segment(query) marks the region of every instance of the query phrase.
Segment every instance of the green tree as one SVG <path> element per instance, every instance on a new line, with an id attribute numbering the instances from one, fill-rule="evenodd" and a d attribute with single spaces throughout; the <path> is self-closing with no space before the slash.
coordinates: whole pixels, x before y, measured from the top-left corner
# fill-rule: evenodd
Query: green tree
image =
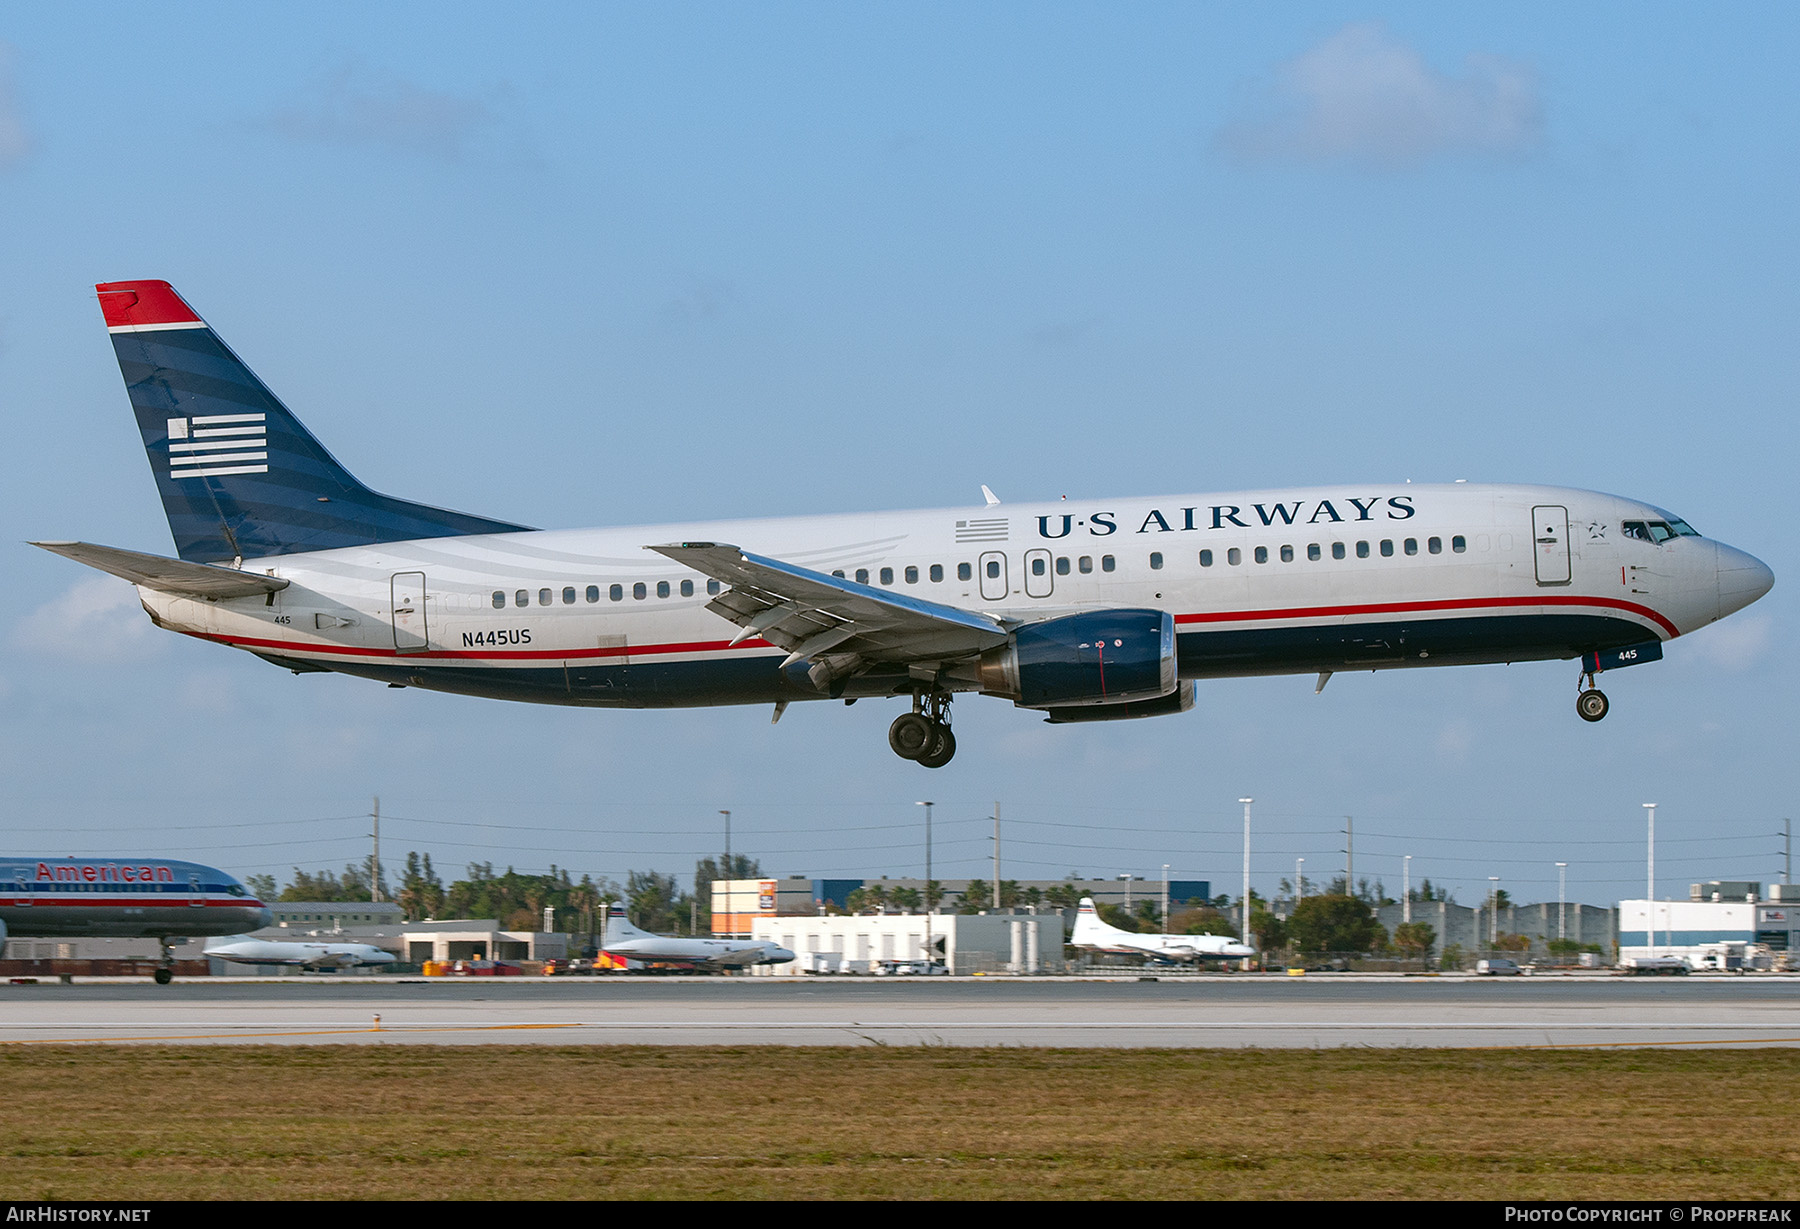
<path id="1" fill-rule="evenodd" d="M 434 871 L 429 854 L 421 855 L 416 851 L 408 853 L 396 902 L 401 906 L 405 919 L 414 922 L 438 916 L 445 902 L 445 891 L 441 881 Z"/>
<path id="2" fill-rule="evenodd" d="M 256 898 L 266 902 L 278 899 L 280 890 L 276 877 L 271 874 L 252 874 L 246 876 L 244 882 Z"/>
<path id="3" fill-rule="evenodd" d="M 889 903 L 905 912 L 910 913 L 920 908 L 923 898 L 918 889 L 907 887 L 892 888 L 888 893 Z"/>
<path id="4" fill-rule="evenodd" d="M 1289 934 L 1287 922 L 1266 908 L 1253 906 L 1250 918 L 1250 927 L 1256 939 L 1259 950 L 1266 952 L 1281 949 L 1287 946 Z"/>
<path id="5" fill-rule="evenodd" d="M 1306 898 L 1299 902 L 1289 920 L 1288 927 L 1292 942 L 1301 951 L 1311 953 L 1339 952 L 1344 953 L 1373 951 L 1386 945 L 1386 933 L 1376 920 L 1369 903 L 1341 893 Z"/>
<path id="6" fill-rule="evenodd" d="M 1195 935 L 1222 935 L 1236 938 L 1240 936 L 1236 922 L 1212 906 L 1190 902 L 1188 906 L 1172 914 L 1169 933 Z"/>
<path id="7" fill-rule="evenodd" d="M 1115 903 L 1097 904 L 1096 912 L 1100 920 L 1121 930 L 1134 933 L 1141 932 L 1136 917 L 1126 911 L 1122 905 Z"/>
<path id="8" fill-rule="evenodd" d="M 989 884 L 982 880 L 970 880 L 964 891 L 958 912 L 964 914 L 975 914 L 990 907 L 992 902 L 992 892 Z"/>
<path id="9" fill-rule="evenodd" d="M 1437 937 L 1433 927 L 1423 922 L 1408 922 L 1396 927 L 1393 937 L 1394 944 L 1410 956 L 1417 956 L 1421 961 L 1422 968 L 1427 956 Z"/>
<path id="10" fill-rule="evenodd" d="M 628 915 L 636 926 L 655 932 L 671 932 L 687 928 L 688 899 L 680 895 L 674 875 L 650 871 L 630 871 L 625 891 Z"/>

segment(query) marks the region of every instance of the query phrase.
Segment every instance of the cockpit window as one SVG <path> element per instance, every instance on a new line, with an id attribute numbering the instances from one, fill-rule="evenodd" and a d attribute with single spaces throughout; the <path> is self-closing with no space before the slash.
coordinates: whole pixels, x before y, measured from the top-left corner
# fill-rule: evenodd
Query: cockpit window
<path id="1" fill-rule="evenodd" d="M 1660 544 L 1678 536 L 1701 536 L 1690 526 L 1676 517 L 1666 521 L 1622 521 L 1622 536 L 1626 538 L 1647 541 Z"/>

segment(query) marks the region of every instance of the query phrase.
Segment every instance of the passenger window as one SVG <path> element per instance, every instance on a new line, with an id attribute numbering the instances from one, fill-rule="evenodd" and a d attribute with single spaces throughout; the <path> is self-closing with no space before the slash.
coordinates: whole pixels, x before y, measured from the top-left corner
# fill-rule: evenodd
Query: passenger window
<path id="1" fill-rule="evenodd" d="M 959 580 L 966 581 L 972 579 L 972 566 L 968 563 L 961 563 L 957 565 L 957 576 Z"/>
<path id="2" fill-rule="evenodd" d="M 906 583 L 911 584 L 917 584 L 919 577 L 918 567 L 914 566 L 907 566 L 904 571 L 904 578 Z"/>
<path id="3" fill-rule="evenodd" d="M 573 604 L 577 601 L 576 590 L 572 587 L 565 587 L 562 592 L 562 600 L 564 604 Z"/>
<path id="4" fill-rule="evenodd" d="M 1213 552 L 1209 549 L 1202 549 L 1199 553 L 1199 562 L 1202 567 L 1211 567 L 1213 564 Z"/>
<path id="5" fill-rule="evenodd" d="M 1284 544 L 1280 549 L 1280 558 L 1283 563 L 1289 563 L 1293 562 L 1295 557 L 1293 546 Z"/>
<path id="6" fill-rule="evenodd" d="M 1227 555 L 1227 563 L 1232 566 L 1237 566 L 1241 564 L 1241 552 L 1239 548 L 1228 548 Z"/>
<path id="7" fill-rule="evenodd" d="M 1307 558 L 1311 561 L 1320 561 L 1322 553 L 1320 545 L 1316 543 L 1310 543 L 1307 548 Z"/>
<path id="8" fill-rule="evenodd" d="M 1346 558 L 1346 548 L 1343 542 L 1339 541 L 1331 543 L 1331 552 L 1333 560 L 1342 560 Z"/>
<path id="9" fill-rule="evenodd" d="M 621 601 L 624 595 L 624 590 L 622 585 L 618 584 L 612 584 L 609 590 L 609 599 L 614 602 Z"/>
<path id="10" fill-rule="evenodd" d="M 869 581 L 869 573 L 867 569 L 856 569 L 855 576 L 856 583 L 866 585 Z"/>
<path id="11" fill-rule="evenodd" d="M 1259 546 L 1254 549 L 1254 554 L 1255 562 L 1259 564 L 1266 564 L 1268 561 L 1268 550 L 1266 546 Z"/>
<path id="12" fill-rule="evenodd" d="M 632 595 L 635 600 L 643 600 L 647 597 L 648 593 L 646 584 L 642 582 L 638 582 L 633 585 Z"/>
<path id="13" fill-rule="evenodd" d="M 1160 570 L 1163 565 L 1163 555 L 1159 552 L 1152 552 L 1149 559 L 1150 567 L 1154 570 Z"/>
<path id="14" fill-rule="evenodd" d="M 721 582 L 716 579 L 708 579 L 706 586 L 706 590 L 709 595 L 717 595 L 721 590 Z"/>
<path id="15" fill-rule="evenodd" d="M 587 603 L 597 603 L 600 599 L 600 588 L 596 585 L 590 585 L 586 587 L 584 596 Z"/>
<path id="16" fill-rule="evenodd" d="M 1110 573 L 1114 571 L 1116 566 L 1115 559 L 1112 555 L 1103 555 L 1101 559 L 1101 567 L 1103 572 Z"/>
<path id="17" fill-rule="evenodd" d="M 845 573 L 842 569 L 832 570 L 831 576 L 841 579 L 845 579 Z"/>
<path id="18" fill-rule="evenodd" d="M 1080 556 L 1077 562 L 1078 571 L 1083 574 L 1090 574 L 1093 570 L 1093 561 L 1091 556 Z"/>
<path id="19" fill-rule="evenodd" d="M 1442 542 L 1440 538 L 1434 536 L 1428 539 L 1427 546 L 1428 552 L 1434 555 L 1442 553 Z"/>
<path id="20" fill-rule="evenodd" d="M 880 584 L 884 586 L 889 586 L 893 584 L 894 574 L 892 567 L 884 567 L 880 569 Z"/>
<path id="21" fill-rule="evenodd" d="M 1047 570 L 1046 565 L 1046 561 L 1041 557 L 1036 557 L 1031 560 L 1031 571 L 1034 576 L 1044 576 Z"/>
<path id="22" fill-rule="evenodd" d="M 929 569 L 929 579 L 934 583 L 941 583 L 944 579 L 944 569 L 942 564 L 932 564 Z"/>
<path id="23" fill-rule="evenodd" d="M 690 579 L 684 579 L 679 584 L 679 592 L 682 597 L 692 597 L 694 594 L 694 582 Z"/>
<path id="24" fill-rule="evenodd" d="M 1404 540 L 1404 553 L 1409 556 L 1415 556 L 1418 552 L 1418 543 L 1416 539 L 1409 538 Z"/>
<path id="25" fill-rule="evenodd" d="M 515 606 L 520 607 L 525 607 L 529 605 L 530 599 L 530 595 L 528 590 L 521 589 L 515 592 Z"/>
<path id="26" fill-rule="evenodd" d="M 547 606 L 552 604 L 552 590 L 546 588 L 538 590 L 538 605 Z"/>
<path id="27" fill-rule="evenodd" d="M 989 561 L 986 566 L 987 576 L 991 579 L 998 579 L 1000 575 L 1000 565 L 998 561 Z"/>
<path id="28" fill-rule="evenodd" d="M 1058 557 L 1056 560 L 1056 573 L 1059 575 L 1069 575 L 1071 570 L 1069 557 Z"/>
<path id="29" fill-rule="evenodd" d="M 1460 535 L 1455 535 L 1451 541 L 1451 548 L 1454 553 L 1464 553 L 1467 548 L 1466 539 Z"/>
<path id="30" fill-rule="evenodd" d="M 1370 553 L 1369 543 L 1365 540 L 1359 540 L 1356 545 L 1356 554 L 1359 559 L 1369 557 Z"/>
<path id="31" fill-rule="evenodd" d="M 497 590 L 492 592 L 491 604 L 494 609 L 504 609 L 506 605 L 506 599 L 504 591 Z"/>
<path id="32" fill-rule="evenodd" d="M 666 581 L 658 581 L 656 587 L 656 591 L 658 598 L 668 598 L 671 592 L 670 583 Z"/>
<path id="33" fill-rule="evenodd" d="M 1392 557 L 1394 553 L 1394 544 L 1392 540 L 1382 540 L 1380 543 L 1380 554 L 1384 557 Z"/>

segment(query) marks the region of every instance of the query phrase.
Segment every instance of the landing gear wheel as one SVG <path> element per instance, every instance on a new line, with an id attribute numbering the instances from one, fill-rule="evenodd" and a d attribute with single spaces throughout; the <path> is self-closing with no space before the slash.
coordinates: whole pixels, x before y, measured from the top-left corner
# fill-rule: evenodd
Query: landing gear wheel
<path id="1" fill-rule="evenodd" d="M 153 977 L 156 984 L 161 985 L 166 985 L 172 983 L 172 971 L 167 968 L 158 967 L 154 972 Z"/>
<path id="2" fill-rule="evenodd" d="M 948 726 L 937 724 L 934 728 L 934 740 L 926 752 L 917 757 L 917 763 L 928 768 L 939 768 L 946 765 L 954 757 L 956 746 L 954 735 Z"/>
<path id="3" fill-rule="evenodd" d="M 921 713 L 913 712 L 900 715 L 890 726 L 889 739 L 891 749 L 903 759 L 918 760 L 934 747 L 937 725 Z"/>
<path id="4" fill-rule="evenodd" d="M 1577 712 L 1582 719 L 1589 722 L 1598 722 L 1606 716 L 1609 710 L 1609 702 L 1605 694 L 1597 689 L 1581 691 L 1577 700 Z"/>

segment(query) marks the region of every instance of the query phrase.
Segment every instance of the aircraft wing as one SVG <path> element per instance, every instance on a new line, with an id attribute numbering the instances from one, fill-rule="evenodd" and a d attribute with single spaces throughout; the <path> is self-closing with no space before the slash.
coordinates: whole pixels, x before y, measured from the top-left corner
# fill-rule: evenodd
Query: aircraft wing
<path id="1" fill-rule="evenodd" d="M 844 674 L 861 662 L 917 662 L 963 658 L 1006 643 L 1009 631 L 1000 621 L 986 615 L 861 584 L 748 552 L 725 543 L 674 543 L 648 548 L 730 586 L 706 607 L 744 629 L 733 643 L 755 636 L 790 651 L 789 663 L 834 654 L 832 674 Z"/>
<path id="2" fill-rule="evenodd" d="M 139 552 L 85 543 L 45 541 L 31 544 L 139 585 L 170 593 L 199 598 L 226 598 L 267 594 L 289 587 L 289 580 Z"/>

